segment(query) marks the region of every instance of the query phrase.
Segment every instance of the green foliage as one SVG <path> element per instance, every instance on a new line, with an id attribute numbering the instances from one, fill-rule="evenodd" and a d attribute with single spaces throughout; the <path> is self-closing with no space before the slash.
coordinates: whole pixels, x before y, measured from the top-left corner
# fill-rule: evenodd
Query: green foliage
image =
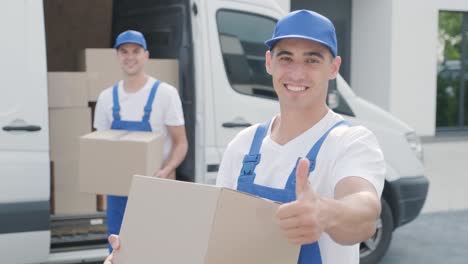
<path id="1" fill-rule="evenodd" d="M 459 126 L 458 120 L 459 114 L 460 75 L 459 70 L 444 68 L 444 65 L 439 65 L 440 70 L 437 80 L 437 102 L 436 125 L 438 127 L 454 127 Z M 463 16 L 463 12 L 457 12 L 441 11 L 439 14 L 439 39 L 443 41 L 444 47 L 443 55 L 444 57 L 444 62 L 447 61 L 461 60 L 462 28 Z M 468 90 L 468 83 L 466 83 L 465 89 Z M 464 108 L 466 112 L 468 110 L 468 106 Z M 466 99 L 464 102 L 468 103 Z"/>
<path id="2" fill-rule="evenodd" d="M 447 60 L 459 60 L 461 56 L 461 37 L 462 23 L 463 13 L 459 12 L 453 12 L 443 11 L 439 13 L 439 38 L 443 38 L 445 47 L 444 54 L 444 58 Z"/>

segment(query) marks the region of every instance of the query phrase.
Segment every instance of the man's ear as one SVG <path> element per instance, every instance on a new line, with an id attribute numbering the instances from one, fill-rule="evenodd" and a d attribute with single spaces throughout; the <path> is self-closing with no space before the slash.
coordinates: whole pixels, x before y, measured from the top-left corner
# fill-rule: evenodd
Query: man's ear
<path id="1" fill-rule="evenodd" d="M 148 50 L 145 50 L 145 55 L 146 59 L 149 59 L 149 55 L 150 55 Z"/>
<path id="2" fill-rule="evenodd" d="M 266 72 L 271 75 L 271 68 L 272 52 L 269 50 L 267 50 L 265 54 L 265 62 Z"/>
<path id="3" fill-rule="evenodd" d="M 340 68 L 341 62 L 341 58 L 340 56 L 336 56 L 333 60 L 331 65 L 331 69 L 329 77 L 330 80 L 335 79 L 338 74 Z"/>

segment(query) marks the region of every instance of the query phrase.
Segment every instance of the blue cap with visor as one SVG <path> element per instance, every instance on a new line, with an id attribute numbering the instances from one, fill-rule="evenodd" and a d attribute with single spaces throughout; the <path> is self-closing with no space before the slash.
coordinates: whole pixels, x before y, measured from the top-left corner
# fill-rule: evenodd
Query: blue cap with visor
<path id="1" fill-rule="evenodd" d="M 116 49 L 118 49 L 121 45 L 125 44 L 130 43 L 136 44 L 141 46 L 146 50 L 147 50 L 147 46 L 146 41 L 142 33 L 137 31 L 132 30 L 128 30 L 119 34 L 116 40 L 114 47 Z"/>
<path id="2" fill-rule="evenodd" d="M 337 42 L 335 28 L 332 22 L 327 18 L 315 12 L 308 10 L 298 10 L 290 13 L 278 21 L 275 27 L 275 30 L 271 39 L 268 40 L 264 43 L 269 47 L 270 51 L 279 40 L 287 38 L 299 38 L 317 42 L 329 48 L 334 58 L 337 54 Z"/>

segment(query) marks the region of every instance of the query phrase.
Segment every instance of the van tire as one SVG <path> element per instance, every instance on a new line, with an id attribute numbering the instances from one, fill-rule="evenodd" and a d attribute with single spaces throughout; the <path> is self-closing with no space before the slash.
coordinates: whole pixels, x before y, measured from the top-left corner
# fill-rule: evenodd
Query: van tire
<path id="1" fill-rule="evenodd" d="M 377 230 L 375 234 L 367 241 L 361 243 L 360 248 L 360 264 L 376 264 L 380 261 L 387 251 L 389 247 L 392 238 L 392 234 L 394 227 L 392 212 L 390 207 L 383 197 L 381 200 L 382 211 L 379 219 L 377 222 Z"/>

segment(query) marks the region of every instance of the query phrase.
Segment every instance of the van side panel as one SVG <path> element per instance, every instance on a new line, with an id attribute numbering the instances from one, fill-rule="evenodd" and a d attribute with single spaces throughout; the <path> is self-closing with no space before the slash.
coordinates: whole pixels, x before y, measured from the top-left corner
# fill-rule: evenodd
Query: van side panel
<path id="1" fill-rule="evenodd" d="M 49 231 L 42 231 L 36 232 L 15 233 L 0 235 L 0 249 L 1 263 L 7 264 L 28 263 L 40 263 L 46 259 L 49 253 L 49 245 L 50 233 Z"/>
<path id="2" fill-rule="evenodd" d="M 0 29 L 2 33 L 3 40 L 0 44 L 3 55 L 0 61 L 0 82 L 2 86 L 2 93 L 0 97 L 0 253 L 2 263 L 38 263 L 43 261 L 48 257 L 50 244 L 49 215 L 50 179 L 47 99 L 46 58 L 43 13 L 43 1 L 31 0 L 3 0 L 0 12 Z"/>

